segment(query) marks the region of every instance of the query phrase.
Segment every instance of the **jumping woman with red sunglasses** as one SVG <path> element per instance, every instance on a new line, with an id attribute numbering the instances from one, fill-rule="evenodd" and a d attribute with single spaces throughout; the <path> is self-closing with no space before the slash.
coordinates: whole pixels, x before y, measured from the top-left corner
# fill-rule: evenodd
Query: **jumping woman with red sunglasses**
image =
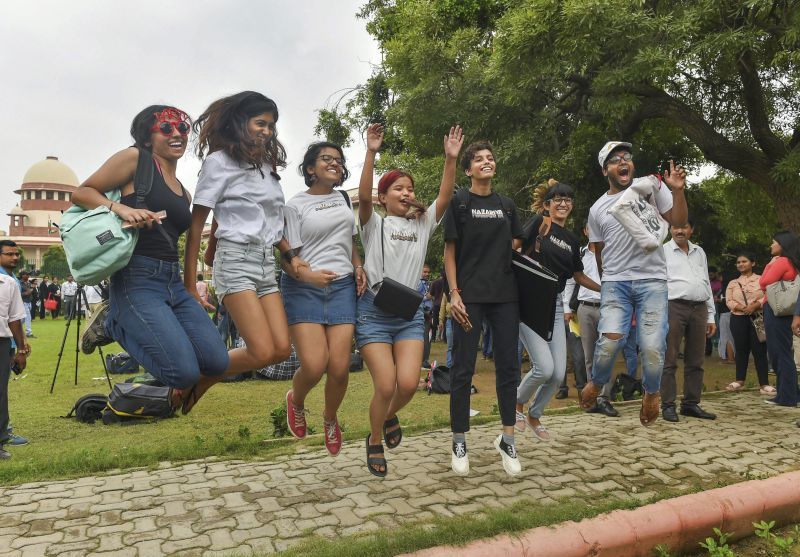
<path id="1" fill-rule="evenodd" d="M 105 205 L 123 220 L 140 229 L 133 255 L 127 266 L 111 276 L 110 303 L 94 313 L 82 338 L 82 350 L 89 354 L 96 346 L 118 341 L 133 358 L 164 383 L 178 389 L 184 389 L 197 383 L 201 376 L 222 375 L 228 364 L 228 353 L 211 320 L 183 286 L 177 248 L 178 238 L 191 224 L 190 196 L 176 176 L 177 163 L 186 150 L 192 123 L 186 114 L 173 106 L 154 105 L 143 110 L 132 120 L 131 133 L 136 144 L 115 154 L 107 161 L 76 190 L 72 197 L 74 203 L 88 210 Z M 154 167 L 152 187 L 145 199 L 146 208 L 136 208 L 136 196 L 133 183 L 139 157 L 149 157 Z M 103 194 L 117 188 L 121 189 L 121 202 L 112 202 Z M 155 213 L 166 210 L 167 218 L 159 219 Z"/>
<path id="2" fill-rule="evenodd" d="M 274 101 L 257 92 L 247 91 L 214 101 L 193 125 L 198 134 L 197 154 L 203 161 L 195 193 L 191 227 L 186 242 L 184 285 L 199 301 L 195 281 L 201 234 L 209 213 L 213 208 L 215 223 L 214 286 L 218 297 L 229 313 L 247 346 L 232 350 L 226 375 L 233 375 L 285 360 L 290 356 L 289 328 L 276 278 L 273 246 L 278 248 L 289 270 L 296 276 L 300 265 L 305 266 L 284 237 L 284 196 L 277 172 L 277 166 L 285 167 L 286 152 L 277 138 L 278 109 Z M 184 397 L 182 412 L 187 413 L 201 396 L 222 377 L 203 377 Z"/>

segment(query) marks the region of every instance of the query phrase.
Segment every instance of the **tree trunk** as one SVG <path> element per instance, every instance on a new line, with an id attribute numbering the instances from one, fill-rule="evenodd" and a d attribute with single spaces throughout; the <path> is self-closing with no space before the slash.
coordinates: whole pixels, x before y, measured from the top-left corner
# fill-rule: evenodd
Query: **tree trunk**
<path id="1" fill-rule="evenodd" d="M 796 233 L 800 233 L 800 187 L 795 185 L 771 181 L 763 187 L 765 191 L 773 201 L 775 207 L 777 218 L 781 226 Z"/>

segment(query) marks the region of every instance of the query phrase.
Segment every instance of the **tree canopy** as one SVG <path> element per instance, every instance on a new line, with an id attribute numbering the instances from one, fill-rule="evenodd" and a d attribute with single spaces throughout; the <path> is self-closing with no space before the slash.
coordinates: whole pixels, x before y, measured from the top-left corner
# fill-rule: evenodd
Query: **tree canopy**
<path id="1" fill-rule="evenodd" d="M 370 120 L 387 124 L 387 139 L 378 169 L 399 166 L 412 171 L 426 200 L 434 194 L 441 170 L 441 138 L 452 123 L 461 123 L 469 140 L 488 139 L 494 143 L 499 167 L 495 187 L 514 197 L 520 207 L 529 205 L 531 186 L 551 176 L 578 187 L 575 223 L 581 224 L 593 200 L 606 188 L 595 156 L 609 138 L 633 142 L 637 175 L 656 171 L 662 161 L 672 157 L 691 169 L 713 163 L 717 175 L 690 191 L 690 214 L 711 236 L 727 233 L 728 248 L 766 242 L 764 223 L 800 230 L 800 53 L 800 3 L 790 0 L 369 0 L 360 13 L 385 56 L 372 77 L 345 102 L 322 112 L 317 132 L 341 138 L 343 128 L 361 131 Z"/>

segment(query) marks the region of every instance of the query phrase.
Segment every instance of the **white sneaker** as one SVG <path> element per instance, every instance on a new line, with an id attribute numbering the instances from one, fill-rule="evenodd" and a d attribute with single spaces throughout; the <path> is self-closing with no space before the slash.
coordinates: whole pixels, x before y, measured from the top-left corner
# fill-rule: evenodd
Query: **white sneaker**
<path id="1" fill-rule="evenodd" d="M 508 445 L 503 441 L 502 434 L 495 439 L 494 444 L 497 451 L 501 454 L 503 467 L 507 474 L 511 476 L 517 476 L 521 471 L 521 464 L 517 456 L 517 453 L 513 445 Z"/>
<path id="2" fill-rule="evenodd" d="M 452 469 L 455 474 L 461 476 L 465 476 L 469 474 L 469 459 L 465 442 L 454 442 L 452 447 L 451 462 Z"/>

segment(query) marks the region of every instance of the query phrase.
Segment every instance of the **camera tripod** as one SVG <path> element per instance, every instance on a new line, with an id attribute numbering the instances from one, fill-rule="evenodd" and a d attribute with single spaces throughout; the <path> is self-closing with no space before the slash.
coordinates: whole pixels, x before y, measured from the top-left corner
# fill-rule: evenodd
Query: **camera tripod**
<path id="1" fill-rule="evenodd" d="M 75 356 L 74 381 L 76 386 L 78 381 L 78 363 L 80 350 L 80 346 L 82 307 L 89 307 L 83 285 L 78 285 L 75 303 L 70 314 L 66 316 L 67 320 L 65 330 L 60 349 L 50 389 L 50 394 L 54 392 L 54 387 L 72 321 L 77 316 Z M 111 390 L 112 386 L 101 347 L 97 346 L 98 350 L 108 384 Z"/>

